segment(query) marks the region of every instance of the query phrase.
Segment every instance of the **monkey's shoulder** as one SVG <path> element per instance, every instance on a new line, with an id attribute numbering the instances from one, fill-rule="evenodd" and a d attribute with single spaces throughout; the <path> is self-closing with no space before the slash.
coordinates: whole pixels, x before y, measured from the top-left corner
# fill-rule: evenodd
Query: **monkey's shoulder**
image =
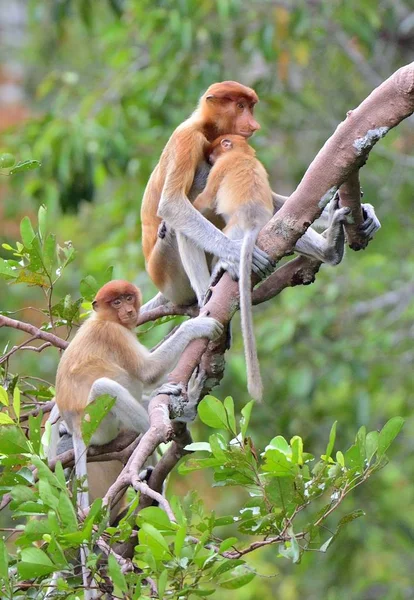
<path id="1" fill-rule="evenodd" d="M 169 165 L 178 159 L 188 161 L 198 161 L 202 156 L 204 159 L 204 152 L 209 144 L 207 139 L 201 129 L 195 126 L 192 120 L 188 119 L 177 127 L 169 139 L 161 155 L 160 161 L 160 165 L 166 163 Z"/>

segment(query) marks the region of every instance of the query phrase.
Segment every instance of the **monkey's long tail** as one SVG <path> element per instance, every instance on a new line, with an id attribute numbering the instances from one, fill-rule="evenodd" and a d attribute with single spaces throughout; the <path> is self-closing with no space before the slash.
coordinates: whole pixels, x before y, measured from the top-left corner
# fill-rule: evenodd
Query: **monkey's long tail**
<path id="1" fill-rule="evenodd" d="M 239 282 L 240 300 L 241 324 L 243 337 L 249 394 L 257 401 L 262 401 L 263 387 L 261 376 L 253 327 L 252 306 L 251 274 L 252 266 L 252 257 L 255 244 L 260 228 L 252 230 L 245 234 L 242 244 L 240 266 L 240 278 Z"/>

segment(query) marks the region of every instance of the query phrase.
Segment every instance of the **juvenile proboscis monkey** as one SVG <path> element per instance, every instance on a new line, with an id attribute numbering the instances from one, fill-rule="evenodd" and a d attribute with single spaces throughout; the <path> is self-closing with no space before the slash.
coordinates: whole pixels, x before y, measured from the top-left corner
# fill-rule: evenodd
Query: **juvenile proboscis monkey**
<path id="1" fill-rule="evenodd" d="M 206 252 L 224 261 L 236 271 L 240 263 L 241 241 L 228 238 L 219 230 L 225 225 L 214 213 L 205 218 L 190 204 L 204 188 L 210 167 L 206 159 L 206 151 L 212 141 L 221 135 L 236 134 L 248 138 L 261 127 L 252 114 L 258 97 L 254 90 L 234 81 L 225 81 L 211 85 L 201 97 L 198 106 L 191 116 L 175 130 L 166 145 L 148 183 L 144 194 L 141 213 L 142 225 L 142 239 L 147 271 L 161 293 L 143 307 L 145 312 L 169 301 L 179 305 L 191 304 L 196 298 L 201 306 L 210 281 L 210 273 Z M 295 251 L 330 264 L 338 264 L 344 254 L 335 235 L 324 237 L 310 227 L 295 245 Z M 265 253 L 255 246 L 252 259 L 252 269 L 262 277 L 268 275 L 274 266 Z M 371 238 L 379 226 L 373 206 L 364 204 L 365 217 L 364 232 Z M 279 208 L 283 203 L 280 196 L 273 194 L 275 206 Z"/>
<path id="2" fill-rule="evenodd" d="M 115 404 L 104 418 L 92 438 L 91 444 L 102 445 L 114 440 L 122 429 L 127 429 L 142 433 L 148 429 L 149 423 L 147 409 L 141 404 L 143 387 L 151 385 L 155 388 L 158 381 L 172 370 L 189 342 L 198 338 L 216 339 L 223 331 L 223 326 L 213 318 L 201 316 L 184 322 L 176 332 L 151 353 L 138 341 L 132 331 L 137 324 L 141 302 L 140 289 L 128 282 L 120 280 L 107 283 L 99 290 L 93 303 L 94 313 L 81 327 L 65 351 L 58 367 L 56 381 L 56 402 L 60 413 L 73 437 L 76 476 L 79 480 L 87 476 L 86 446 L 82 438 L 81 425 L 86 405 L 105 393 L 115 398 Z M 78 496 L 78 504 L 82 510 L 89 506 L 88 490 L 82 489 Z M 84 580 L 87 585 L 87 576 L 84 569 Z M 92 593 L 87 597 L 94 598 Z"/>
<path id="3" fill-rule="evenodd" d="M 213 211 L 222 218 L 226 224 L 223 231 L 231 240 L 243 240 L 242 244 L 239 277 L 241 321 L 243 335 L 249 394 L 258 401 L 262 399 L 262 384 L 253 328 L 251 294 L 251 263 L 253 250 L 259 232 L 272 216 L 273 212 L 272 192 L 269 184 L 267 172 L 255 156 L 255 152 L 243 136 L 229 135 L 217 138 L 212 144 L 208 152 L 208 160 L 212 166 L 205 189 L 194 202 L 194 207 L 202 213 L 206 211 Z M 214 271 L 231 266 L 219 262 Z M 233 273 L 233 279 L 237 274 Z"/>

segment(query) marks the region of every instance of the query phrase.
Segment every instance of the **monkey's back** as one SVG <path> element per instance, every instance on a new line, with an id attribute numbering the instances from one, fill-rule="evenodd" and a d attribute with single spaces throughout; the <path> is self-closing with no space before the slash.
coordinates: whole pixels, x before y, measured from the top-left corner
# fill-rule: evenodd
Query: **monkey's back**
<path id="1" fill-rule="evenodd" d="M 90 317 L 81 327 L 65 351 L 59 363 L 56 376 L 56 402 L 61 412 L 68 411 L 79 411 L 85 409 L 92 384 L 101 377 L 107 377 L 120 383 L 131 390 L 135 385 L 139 385 L 139 380 L 131 381 L 129 372 L 136 372 L 143 349 L 132 332 L 119 324 L 107 321 L 99 321 Z"/>
<path id="2" fill-rule="evenodd" d="M 152 173 L 145 190 L 141 207 L 142 237 L 143 252 L 147 262 L 157 239 L 158 228 L 161 222 L 157 214 L 162 193 L 173 202 L 178 191 L 189 196 L 199 165 L 205 162 L 204 153 L 208 143 L 197 122 L 194 117 L 190 117 L 175 130 L 169 139 L 162 153 L 159 161 Z"/>
<path id="3" fill-rule="evenodd" d="M 223 173 L 216 200 L 216 211 L 227 220 L 236 217 L 240 225 L 251 229 L 253 215 L 259 214 L 260 222 L 272 216 L 273 212 L 272 192 L 270 186 L 267 172 L 258 159 L 242 152 L 231 151 L 222 155 L 213 167 L 210 176 L 212 176 L 216 167 Z"/>

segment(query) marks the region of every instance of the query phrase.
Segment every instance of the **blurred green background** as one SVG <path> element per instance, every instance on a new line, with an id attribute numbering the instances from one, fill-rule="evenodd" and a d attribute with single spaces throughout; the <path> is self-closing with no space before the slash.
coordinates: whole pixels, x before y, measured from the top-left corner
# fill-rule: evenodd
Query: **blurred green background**
<path id="1" fill-rule="evenodd" d="M 79 253 L 54 291 L 56 301 L 68 293 L 78 299 L 80 280 L 88 274 L 98 277 L 112 264 L 115 276 L 134 280 L 142 289 L 146 301 L 156 293 L 145 272 L 140 243 L 140 204 L 145 184 L 172 130 L 192 112 L 199 97 L 212 82 L 232 78 L 255 88 L 261 99 L 255 114 L 263 128 L 252 141 L 276 191 L 287 194 L 295 188 L 313 157 L 341 120 L 396 69 L 414 59 L 414 10 L 410 0 L 257 1 L 221 0 L 42 0 L 0 0 L 0 151 L 12 152 L 19 160 L 38 159 L 42 168 L 12 177 L 0 174 L 0 242 L 13 244 L 19 237 L 19 222 L 25 214 L 34 220 L 40 203 L 48 206 L 49 224 L 61 244 L 70 239 Z M 414 479 L 413 274 L 414 118 L 401 124 L 376 146 L 360 176 L 366 201 L 374 204 L 383 227 L 364 253 L 349 252 L 338 268 L 323 267 L 313 286 L 285 290 L 281 296 L 255 311 L 255 326 L 265 388 L 265 403 L 255 409 L 253 422 L 257 447 L 276 434 L 303 436 L 308 451 L 321 454 L 332 422 L 338 420 L 338 446 L 348 446 L 358 426 L 379 427 L 390 417 L 402 414 L 407 420 L 385 470 L 345 502 L 344 512 L 363 507 L 367 517 L 350 524 L 327 554 L 308 553 L 298 566 L 276 558 L 276 548 L 265 549 L 250 559 L 263 575 L 241 590 L 225 592 L 227 597 L 248 600 L 271 596 L 285 600 L 400 600 L 414 598 Z M 240 408 L 248 399 L 239 322 L 236 316 L 225 378 L 215 393 L 220 399 L 231 393 Z M 43 319 L 33 308 L 44 308 L 44 299 L 38 289 L 0 282 L 0 310 L 17 311 L 16 317 L 39 325 Z M 53 381 L 59 352 L 50 348 L 39 354 L 27 352 L 13 355 L 8 370 Z M 171 488 L 180 494 L 196 485 L 206 502 L 219 513 L 231 509 L 235 499 L 230 489 L 216 491 L 198 474 L 187 479 L 175 477 Z M 17 331 L 0 329 L 0 348 L 24 340 Z M 143 334 L 142 341 L 152 346 L 172 325 L 168 324 Z M 203 434 L 198 424 L 192 429 L 196 440 Z M 3 259 L 11 255 L 0 247 Z"/>

